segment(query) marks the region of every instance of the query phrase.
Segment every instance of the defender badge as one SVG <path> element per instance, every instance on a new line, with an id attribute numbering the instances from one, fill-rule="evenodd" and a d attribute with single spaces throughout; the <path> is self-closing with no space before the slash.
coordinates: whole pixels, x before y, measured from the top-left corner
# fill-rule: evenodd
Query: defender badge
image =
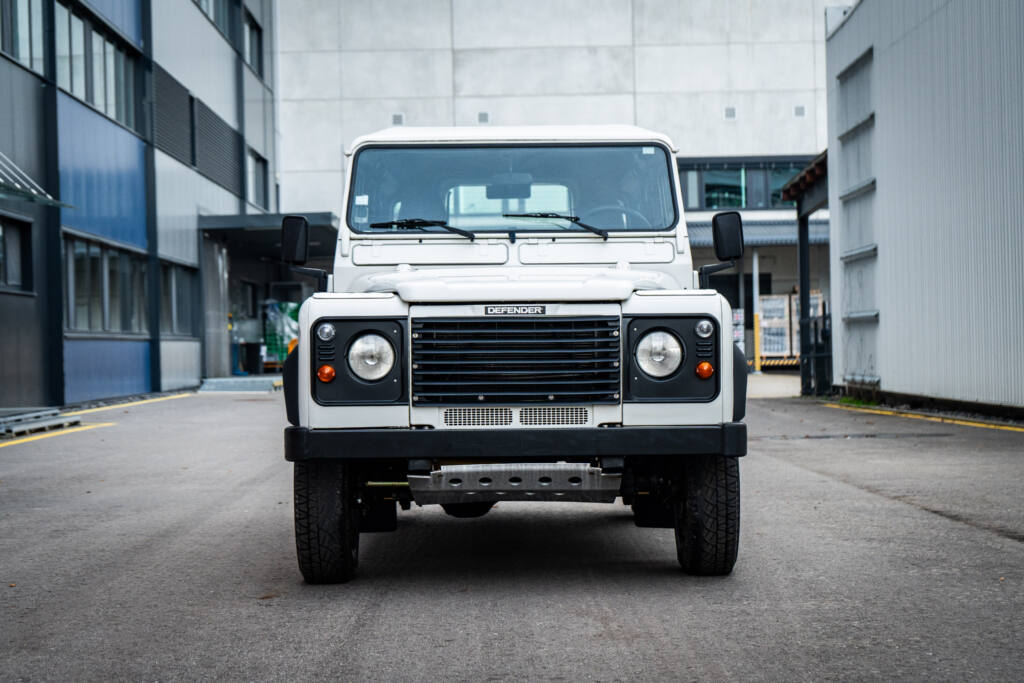
<path id="1" fill-rule="evenodd" d="M 546 315 L 546 306 L 542 305 L 489 305 L 485 307 L 485 315 Z"/>

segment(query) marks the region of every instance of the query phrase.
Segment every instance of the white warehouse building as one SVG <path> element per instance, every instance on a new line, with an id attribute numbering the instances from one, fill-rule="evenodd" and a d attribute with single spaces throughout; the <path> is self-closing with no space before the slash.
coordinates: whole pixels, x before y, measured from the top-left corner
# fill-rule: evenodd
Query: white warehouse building
<path id="1" fill-rule="evenodd" d="M 676 145 L 695 263 L 712 263 L 710 216 L 720 209 L 741 209 L 747 230 L 747 255 L 741 270 L 716 276 L 712 283 L 745 312 L 750 350 L 754 255 L 758 255 L 760 293 L 790 294 L 797 284 L 796 217 L 792 203 L 782 199 L 781 186 L 827 145 L 825 54 L 825 0 L 405 0 L 299 0 L 278 4 L 278 179 L 281 210 L 322 210 L 344 215 L 340 202 L 347 147 L 358 136 L 390 126 L 562 124 L 633 124 L 668 134 Z M 828 221 L 825 212 L 811 222 L 811 288 L 829 294 Z"/>
<path id="2" fill-rule="evenodd" d="M 1024 303 L 1024 214 L 1020 211 L 1024 180 L 1024 134 L 1021 124 L 1024 101 L 1024 4 L 1016 0 L 862 0 L 827 39 L 829 122 L 829 165 L 834 323 L 833 370 L 836 383 L 893 394 L 1024 408 Z"/>

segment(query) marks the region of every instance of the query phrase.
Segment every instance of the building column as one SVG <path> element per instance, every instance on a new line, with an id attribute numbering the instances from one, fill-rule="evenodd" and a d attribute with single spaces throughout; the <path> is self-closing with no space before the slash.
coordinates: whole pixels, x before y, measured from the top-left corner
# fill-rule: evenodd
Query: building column
<path id="1" fill-rule="evenodd" d="M 760 320 L 759 255 L 758 249 L 756 247 L 752 249 L 752 291 L 753 319 L 752 323 L 753 333 L 753 344 L 754 346 L 752 355 L 754 362 L 753 374 L 760 374 Z"/>
<path id="2" fill-rule="evenodd" d="M 800 350 L 801 396 L 813 395 L 811 356 L 810 313 L 809 234 L 809 213 L 802 211 L 802 201 L 798 201 L 798 245 L 799 291 L 799 311 L 800 315 L 799 326 Z"/>

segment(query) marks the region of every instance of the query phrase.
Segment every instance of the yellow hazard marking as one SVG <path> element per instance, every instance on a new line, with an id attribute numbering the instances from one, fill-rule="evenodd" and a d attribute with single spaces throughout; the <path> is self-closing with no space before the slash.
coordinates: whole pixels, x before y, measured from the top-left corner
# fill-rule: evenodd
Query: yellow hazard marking
<path id="1" fill-rule="evenodd" d="M 0 441 L 0 448 L 31 442 L 39 440 L 92 429 L 112 426 L 117 423 L 108 422 L 110 423 L 100 423 L 85 425 L 40 433 L 30 436 L 7 441 Z"/>
<path id="2" fill-rule="evenodd" d="M 987 422 L 959 419 L 939 416 L 927 415 L 902 411 L 849 406 L 833 403 L 825 403 L 825 407 L 872 414 L 917 419 L 940 423 L 1008 431 L 1024 433 L 1024 427 Z"/>
<path id="3" fill-rule="evenodd" d="M 182 393 L 173 395 L 118 404 L 94 408 L 80 410 L 60 413 L 63 416 L 72 416 L 117 409 L 158 402 L 188 397 L 194 395 L 189 393 Z"/>

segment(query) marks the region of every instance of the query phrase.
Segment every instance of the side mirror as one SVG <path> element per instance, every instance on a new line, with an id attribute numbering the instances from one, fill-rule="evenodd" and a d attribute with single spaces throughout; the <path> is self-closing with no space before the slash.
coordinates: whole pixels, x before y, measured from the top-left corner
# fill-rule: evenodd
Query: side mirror
<path id="1" fill-rule="evenodd" d="M 716 256 L 719 261 L 724 262 L 740 259 L 743 255 L 744 249 L 742 222 L 740 213 L 735 211 L 716 213 L 712 219 L 712 230 L 713 242 Z"/>
<path id="2" fill-rule="evenodd" d="M 303 216 L 289 215 L 283 218 L 282 223 L 281 238 L 282 260 L 287 263 L 298 265 L 306 264 L 308 257 L 309 235 L 309 227 L 307 219 Z"/>

